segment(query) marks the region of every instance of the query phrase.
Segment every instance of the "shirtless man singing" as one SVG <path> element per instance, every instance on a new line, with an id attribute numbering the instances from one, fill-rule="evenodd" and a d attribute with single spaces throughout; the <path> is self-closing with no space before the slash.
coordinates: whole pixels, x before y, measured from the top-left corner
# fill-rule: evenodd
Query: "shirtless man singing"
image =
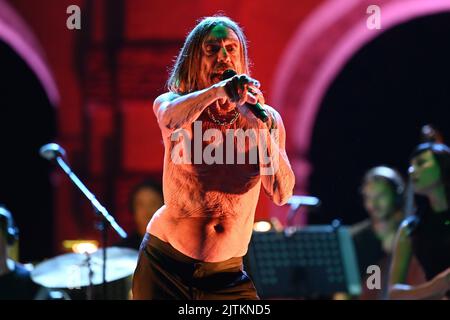
<path id="1" fill-rule="evenodd" d="M 276 205 L 284 205 L 291 196 L 296 182 L 285 151 L 285 130 L 279 113 L 265 103 L 258 81 L 250 77 L 246 41 L 243 33 L 237 24 L 228 18 L 215 16 L 202 19 L 188 36 L 177 58 L 168 81 L 169 92 L 161 95 L 155 101 L 153 107 L 163 138 L 165 149 L 163 182 L 164 204 L 154 215 L 148 225 L 147 232 L 142 243 L 138 262 L 133 279 L 133 299 L 259 299 L 254 286 L 243 269 L 242 257 L 246 254 L 251 236 L 255 211 L 261 187 Z M 261 121 L 250 111 L 249 105 L 261 104 L 269 117 L 268 121 Z M 237 74 L 229 78 L 223 76 L 224 70 L 233 70 Z"/>

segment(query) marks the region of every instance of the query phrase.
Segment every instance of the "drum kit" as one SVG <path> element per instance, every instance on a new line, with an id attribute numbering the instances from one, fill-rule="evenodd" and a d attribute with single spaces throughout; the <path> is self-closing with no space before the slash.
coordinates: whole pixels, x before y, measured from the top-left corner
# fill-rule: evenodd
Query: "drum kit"
<path id="1" fill-rule="evenodd" d="M 138 251 L 132 249 L 116 247 L 107 247 L 106 252 L 107 261 L 106 270 L 106 283 L 103 283 L 103 250 L 99 250 L 92 253 L 67 253 L 45 261 L 37 265 L 31 273 L 32 280 L 49 291 L 62 292 L 66 299 L 79 300 L 109 299 L 120 300 L 131 299 L 131 284 L 132 276 L 136 266 L 138 257 Z"/>
<path id="2" fill-rule="evenodd" d="M 71 299 L 130 299 L 131 278 L 137 263 L 138 251 L 130 249 L 115 247 L 106 248 L 107 241 L 108 227 L 123 239 L 127 238 L 127 234 L 103 205 L 99 202 L 95 196 L 76 175 L 67 163 L 66 152 L 61 146 L 55 143 L 50 143 L 40 147 L 39 154 L 45 159 L 57 163 L 74 184 L 90 202 L 96 217 L 101 217 L 100 229 L 103 249 L 91 253 L 87 251 L 83 253 L 71 253 L 58 256 L 37 265 L 31 274 L 32 280 L 52 292 L 61 292 L 65 298 L 69 294 Z"/>

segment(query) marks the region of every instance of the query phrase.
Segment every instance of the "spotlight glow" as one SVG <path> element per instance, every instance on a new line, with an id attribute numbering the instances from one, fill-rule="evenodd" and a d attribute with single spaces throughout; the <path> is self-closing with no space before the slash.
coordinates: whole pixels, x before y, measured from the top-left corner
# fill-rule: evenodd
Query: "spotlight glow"
<path id="1" fill-rule="evenodd" d="M 253 230 L 257 232 L 266 232 L 270 230 L 271 230 L 272 227 L 270 222 L 266 221 L 259 221 L 254 223 Z"/>

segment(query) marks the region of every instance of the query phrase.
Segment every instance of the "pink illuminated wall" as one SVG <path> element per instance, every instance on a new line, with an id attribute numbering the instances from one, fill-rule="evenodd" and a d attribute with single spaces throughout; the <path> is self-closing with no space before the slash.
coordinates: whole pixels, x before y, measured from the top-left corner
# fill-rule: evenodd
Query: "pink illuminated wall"
<path id="1" fill-rule="evenodd" d="M 35 74 L 40 81 L 49 99 L 53 106 L 57 105 L 59 101 L 59 93 L 53 76 L 48 64 L 44 53 L 38 41 L 34 36 L 33 32 L 11 6 L 4 0 L 0 0 L 0 40 L 4 42 L 8 45 L 26 62 L 28 66 Z"/>

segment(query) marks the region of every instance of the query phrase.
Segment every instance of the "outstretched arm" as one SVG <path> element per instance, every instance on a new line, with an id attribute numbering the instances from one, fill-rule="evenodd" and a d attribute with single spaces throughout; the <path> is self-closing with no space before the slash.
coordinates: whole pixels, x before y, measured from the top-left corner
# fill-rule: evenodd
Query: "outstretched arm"
<path id="1" fill-rule="evenodd" d="M 214 84 L 207 88 L 184 95 L 180 95 L 172 92 L 165 93 L 158 97 L 154 102 L 153 109 L 163 134 L 183 127 L 189 125 L 195 121 L 206 108 L 214 102 L 220 99 L 225 100 L 230 98 L 227 93 L 227 87 L 235 86 L 239 83 L 241 86 L 258 83 L 257 81 L 245 75 L 237 75 L 233 77 Z M 251 102 L 256 103 L 255 97 L 248 97 L 247 100 Z"/>
<path id="2" fill-rule="evenodd" d="M 220 92 L 220 87 L 214 86 L 185 95 L 180 95 L 170 92 L 164 94 L 160 96 L 154 101 L 153 108 L 155 115 L 160 126 L 163 131 L 170 131 L 189 125 L 197 119 L 206 107 L 221 97 Z"/>

